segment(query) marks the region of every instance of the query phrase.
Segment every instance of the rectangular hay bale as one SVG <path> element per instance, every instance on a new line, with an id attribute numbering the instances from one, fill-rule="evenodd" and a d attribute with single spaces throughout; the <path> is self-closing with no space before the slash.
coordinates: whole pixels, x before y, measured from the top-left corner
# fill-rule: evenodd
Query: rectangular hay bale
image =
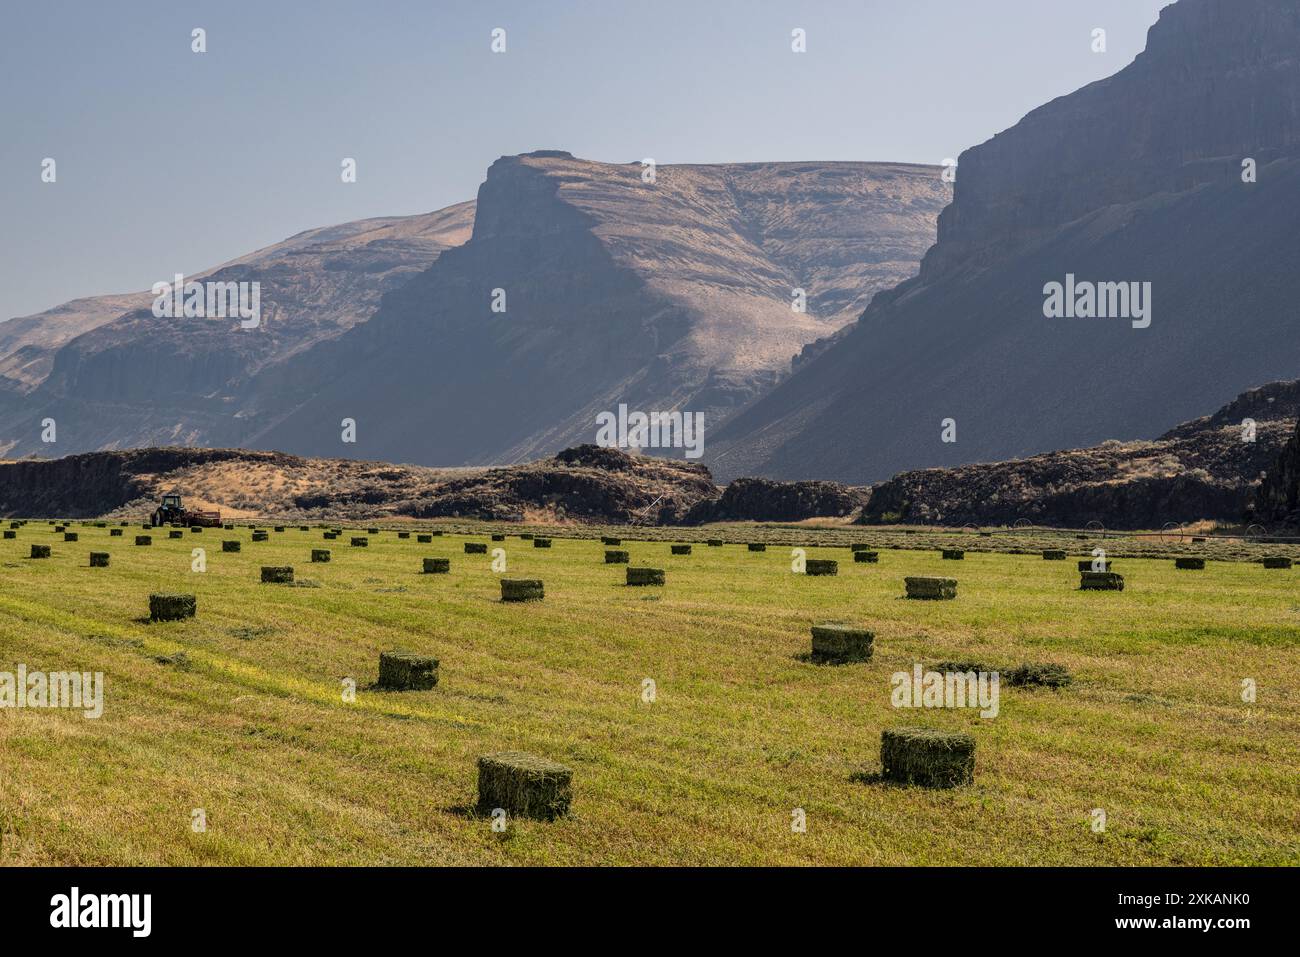
<path id="1" fill-rule="evenodd" d="M 489 815 L 499 808 L 511 815 L 548 821 L 568 814 L 572 800 L 572 770 L 564 765 L 524 752 L 507 751 L 481 756 L 478 760 L 478 795 L 476 807 L 480 814 Z"/>
<path id="2" fill-rule="evenodd" d="M 409 652 L 381 652 L 379 660 L 378 687 L 388 690 L 430 690 L 438 684 L 439 659 L 433 657 Z"/>
<path id="3" fill-rule="evenodd" d="M 897 728 L 882 730 L 881 749 L 882 779 L 896 783 L 933 788 L 953 788 L 973 783 L 976 743 L 972 735 L 958 732 L 948 732 L 923 728 Z"/>
<path id="4" fill-rule="evenodd" d="M 542 580 L 521 580 L 501 579 L 501 601 L 506 602 L 523 602 L 544 600 L 544 588 Z"/>
<path id="5" fill-rule="evenodd" d="M 638 567 L 628 567 L 626 571 L 626 585 L 631 586 L 663 586 L 666 581 L 665 571 L 661 569 Z"/>
<path id="6" fill-rule="evenodd" d="M 1082 571 L 1081 576 L 1080 590 L 1109 590 L 1124 591 L 1124 579 L 1122 575 L 1112 572 L 1102 572 Z"/>
<path id="7" fill-rule="evenodd" d="M 151 593 L 149 597 L 150 619 L 154 621 L 171 621 L 196 616 L 196 597 L 192 594 L 164 593 Z"/>
<path id="8" fill-rule="evenodd" d="M 872 657 L 875 636 L 873 632 L 853 626 L 833 623 L 811 626 L 811 658 L 814 662 L 839 664 L 866 661 Z"/>
<path id="9" fill-rule="evenodd" d="M 955 599 L 958 583 L 955 579 L 927 577 L 905 577 L 906 597 L 910 599 L 929 600 L 948 600 Z"/>

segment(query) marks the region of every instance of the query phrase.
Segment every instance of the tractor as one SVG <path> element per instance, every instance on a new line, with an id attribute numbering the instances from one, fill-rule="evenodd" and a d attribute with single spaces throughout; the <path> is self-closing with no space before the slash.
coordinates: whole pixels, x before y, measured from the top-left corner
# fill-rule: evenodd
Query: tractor
<path id="1" fill-rule="evenodd" d="M 221 526 L 221 513 L 217 511 L 209 511 L 187 510 L 183 507 L 180 493 L 166 493 L 163 497 L 160 505 L 151 516 L 151 523 L 155 526 L 174 524 L 192 526 L 217 527 Z"/>

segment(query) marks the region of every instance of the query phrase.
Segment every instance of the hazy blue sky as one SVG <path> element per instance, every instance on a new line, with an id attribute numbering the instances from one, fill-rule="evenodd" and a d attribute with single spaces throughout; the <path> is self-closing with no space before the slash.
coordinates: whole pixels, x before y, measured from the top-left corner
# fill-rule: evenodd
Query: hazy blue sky
<path id="1" fill-rule="evenodd" d="M 651 156 L 660 163 L 783 160 L 889 160 L 937 163 L 1011 125 L 1034 106 L 1123 68 L 1144 47 L 1146 31 L 1169 0 L 723 0 L 452 2 L 441 0 L 314 2 L 41 1 L 0 7 L 0 319 L 35 312 L 76 296 L 143 289 L 177 271 L 195 272 L 308 228 L 370 216 L 422 212 L 474 197 L 487 165 L 500 155 L 554 147 L 597 160 L 627 162 Z M 340 183 L 340 162 L 345 155 L 358 159 L 358 183 Z M 57 160 L 58 183 L 40 183 L 40 163 L 47 156 Z M 508 53 L 488 50 L 493 27 L 507 29 Z M 191 53 L 190 31 L 207 29 L 208 53 Z M 1106 55 L 1089 49 L 1095 26 L 1109 31 Z M 808 53 L 791 53 L 790 31 L 807 30 Z"/>

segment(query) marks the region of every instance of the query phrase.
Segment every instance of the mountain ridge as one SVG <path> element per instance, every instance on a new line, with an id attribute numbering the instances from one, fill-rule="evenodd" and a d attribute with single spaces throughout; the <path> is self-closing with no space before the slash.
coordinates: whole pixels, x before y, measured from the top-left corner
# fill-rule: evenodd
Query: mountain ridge
<path id="1" fill-rule="evenodd" d="M 1189 420 L 1208 404 L 1225 402 L 1250 383 L 1291 378 L 1300 366 L 1300 349 L 1286 319 L 1300 290 L 1288 263 L 1300 201 L 1300 7 L 1280 0 L 1178 0 L 1150 30 L 1148 49 L 1120 73 L 1037 108 L 1016 126 L 961 154 L 953 202 L 939 217 L 938 238 L 915 278 L 877 296 L 862 317 L 714 434 L 704 457 L 721 477 L 755 473 L 779 479 L 822 478 L 855 483 L 881 480 L 902 470 L 1022 457 L 1122 437 L 1155 436 L 1165 423 Z M 1043 311 L 1044 286 L 1072 274 L 1090 281 L 1152 282 L 1155 321 L 1144 330 L 1105 320 L 1048 320 Z M 1243 161 L 1257 161 L 1258 182 L 1243 182 Z M 943 422 L 956 419 L 957 442 L 943 442 Z"/>

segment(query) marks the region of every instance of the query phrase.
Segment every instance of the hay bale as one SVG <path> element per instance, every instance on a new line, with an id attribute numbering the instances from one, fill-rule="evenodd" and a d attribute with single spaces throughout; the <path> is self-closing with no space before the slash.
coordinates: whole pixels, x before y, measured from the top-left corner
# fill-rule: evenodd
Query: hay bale
<path id="1" fill-rule="evenodd" d="M 627 564 L 630 559 L 629 552 L 625 550 L 606 550 L 604 554 L 604 559 L 606 564 Z"/>
<path id="2" fill-rule="evenodd" d="M 16 539 L 16 531 L 11 529 L 7 529 L 3 531 L 3 539 Z"/>
<path id="3" fill-rule="evenodd" d="M 564 765 L 524 752 L 507 751 L 481 756 L 478 760 L 478 798 L 476 808 L 479 814 L 490 815 L 499 807 L 510 815 L 549 821 L 568 814 L 572 799 L 572 770 Z"/>
<path id="4" fill-rule="evenodd" d="M 690 555 L 692 552 L 692 546 L 688 544 L 674 544 L 670 546 L 671 554 L 676 555 Z"/>
<path id="5" fill-rule="evenodd" d="M 533 548 L 539 548 L 548 549 L 552 547 L 552 541 L 550 538 L 536 537 L 533 540 Z"/>
<path id="6" fill-rule="evenodd" d="M 1081 576 L 1080 590 L 1109 590 L 1124 591 L 1124 579 L 1122 575 L 1112 572 L 1102 572 L 1082 571 Z"/>
<path id="7" fill-rule="evenodd" d="M 811 659 L 816 662 L 838 664 L 865 661 L 872 657 L 875 636 L 873 632 L 852 626 L 840 624 L 830 623 L 812 626 Z"/>
<path id="8" fill-rule="evenodd" d="M 427 544 L 432 542 L 432 534 L 417 534 L 417 543 Z"/>
<path id="9" fill-rule="evenodd" d="M 1051 549 L 1044 549 L 1042 552 L 1042 559 L 1050 561 L 1064 561 L 1067 557 L 1065 550 Z"/>
<path id="10" fill-rule="evenodd" d="M 748 543 L 747 548 L 749 552 L 766 552 L 766 545 L 762 543 Z"/>
<path id="11" fill-rule="evenodd" d="M 150 546 L 152 543 L 152 537 L 148 535 L 136 535 L 133 543 L 137 546 Z"/>
<path id="12" fill-rule="evenodd" d="M 855 563 L 878 563 L 879 555 L 878 551 L 853 551 Z"/>
<path id="13" fill-rule="evenodd" d="M 1078 562 L 1078 572 L 1093 572 L 1093 559 L 1086 559 Z M 1105 566 L 1099 569 L 1099 572 L 1108 573 L 1112 570 L 1111 567 L 1112 563 L 1109 559 L 1104 562 L 1105 563 L 1098 563 Z"/>
<path id="14" fill-rule="evenodd" d="M 873 550 L 873 546 L 866 543 L 852 543 L 849 547 L 852 552 L 869 551 Z"/>
<path id="15" fill-rule="evenodd" d="M 203 527 L 199 526 L 191 526 L 189 530 L 192 534 L 203 533 Z"/>
<path id="16" fill-rule="evenodd" d="M 657 585 L 661 586 L 665 584 L 666 578 L 664 570 L 660 569 L 640 567 L 628 567 L 626 571 L 626 585 L 631 586 L 652 586 Z"/>
<path id="17" fill-rule="evenodd" d="M 109 533 L 110 537 L 120 537 L 123 535 L 123 531 L 120 527 L 118 528 L 110 528 Z"/>
<path id="18" fill-rule="evenodd" d="M 1072 675 L 1066 667 L 1051 662 L 1041 664 L 1022 664 L 1001 673 L 1001 679 L 1011 686 L 1040 686 L 1058 688 L 1069 686 L 1072 682 Z"/>
<path id="19" fill-rule="evenodd" d="M 399 539 L 408 540 L 411 533 L 408 531 L 400 531 L 396 534 Z"/>
<path id="20" fill-rule="evenodd" d="M 233 553 L 241 551 L 241 542 L 237 540 L 223 540 L 221 544 L 223 552 Z"/>
<path id="21" fill-rule="evenodd" d="M 910 599 L 927 600 L 950 600 L 956 598 L 957 581 L 949 578 L 921 577 L 905 577 L 906 597 Z"/>
<path id="22" fill-rule="evenodd" d="M 110 554 L 105 552 L 91 552 L 89 555 L 89 567 L 109 567 L 110 559 Z"/>
<path id="23" fill-rule="evenodd" d="M 1175 568 L 1185 570 L 1205 570 L 1205 559 L 1197 557 L 1175 557 Z"/>
<path id="24" fill-rule="evenodd" d="M 67 530 L 65 525 L 56 525 L 53 530 L 56 534 L 63 533 Z"/>
<path id="25" fill-rule="evenodd" d="M 290 566 L 261 566 L 261 583 L 293 583 L 294 579 L 294 569 Z"/>
<path id="26" fill-rule="evenodd" d="M 487 543 L 466 542 L 464 545 L 464 554 L 487 554 Z"/>
<path id="27" fill-rule="evenodd" d="M 1268 569 L 1288 569 L 1292 568 L 1293 562 L 1291 558 L 1286 556 L 1267 556 L 1262 559 L 1263 568 Z"/>
<path id="28" fill-rule="evenodd" d="M 183 531 L 179 530 L 172 530 L 168 532 L 168 539 L 179 539 L 183 538 Z"/>
<path id="29" fill-rule="evenodd" d="M 251 537 L 252 542 L 264 542 L 269 540 L 269 534 L 264 530 L 253 530 Z"/>
<path id="30" fill-rule="evenodd" d="M 444 534 L 444 532 L 440 530 L 435 530 L 430 532 L 431 535 L 435 537 L 442 537 Z"/>
<path id="31" fill-rule="evenodd" d="M 956 549 L 945 549 L 940 552 L 943 560 L 964 560 L 964 550 Z"/>
<path id="32" fill-rule="evenodd" d="M 171 621 L 196 616 L 196 597 L 191 594 L 163 593 L 151 593 L 149 597 L 150 621 Z"/>
<path id="33" fill-rule="evenodd" d="M 328 549 L 311 549 L 311 563 L 327 563 L 331 561 L 331 551 Z"/>
<path id="34" fill-rule="evenodd" d="M 882 731 L 881 750 L 882 779 L 896 783 L 933 788 L 950 788 L 972 784 L 975 760 L 976 739 L 965 733 L 906 727 Z"/>
<path id="35" fill-rule="evenodd" d="M 338 537 L 338 533 L 331 531 L 325 531 L 322 536 L 323 540 L 336 540 Z"/>
<path id="36" fill-rule="evenodd" d="M 429 558 L 427 557 L 422 560 L 423 573 L 428 574 L 445 574 L 450 572 L 450 559 L 446 558 Z"/>
<path id="37" fill-rule="evenodd" d="M 501 601 L 506 602 L 516 602 L 539 601 L 544 598 L 544 589 L 542 580 L 521 580 L 501 579 Z"/>
<path id="38" fill-rule="evenodd" d="M 285 526 L 274 526 L 273 531 L 277 533 L 283 533 L 285 530 Z"/>
<path id="39" fill-rule="evenodd" d="M 491 540 L 494 542 L 504 542 L 506 539 L 506 535 L 499 533 L 495 533 L 491 535 Z"/>
<path id="40" fill-rule="evenodd" d="M 51 557 L 51 545 L 32 544 L 30 550 L 30 557 L 33 559 L 43 559 Z"/>
<path id="41" fill-rule="evenodd" d="M 706 543 L 707 547 L 723 547 L 725 543 L 724 540 L 718 539 L 708 539 Z"/>
<path id="42" fill-rule="evenodd" d="M 434 657 L 407 652 L 381 652 L 379 659 L 378 687 L 387 690 L 429 690 L 437 685 L 439 660 Z"/>
<path id="43" fill-rule="evenodd" d="M 614 537 L 602 536 L 601 541 L 604 546 L 617 546 L 621 545 L 621 538 Z"/>
<path id="44" fill-rule="evenodd" d="M 368 538 L 360 536 L 355 536 L 350 538 L 350 545 L 353 547 L 368 547 Z"/>
<path id="45" fill-rule="evenodd" d="M 805 574 L 809 576 L 836 576 L 838 572 L 838 561 L 834 560 L 810 559 L 805 560 Z"/>
<path id="46" fill-rule="evenodd" d="M 532 540 L 535 536 L 531 533 L 521 533 L 519 536 L 521 540 Z"/>
<path id="47" fill-rule="evenodd" d="M 74 542 L 78 541 L 79 534 L 75 532 L 65 532 L 63 538 L 64 542 Z"/>
<path id="48" fill-rule="evenodd" d="M 302 525 L 298 526 L 298 531 L 306 532 L 310 530 L 310 527 L 307 525 Z"/>

